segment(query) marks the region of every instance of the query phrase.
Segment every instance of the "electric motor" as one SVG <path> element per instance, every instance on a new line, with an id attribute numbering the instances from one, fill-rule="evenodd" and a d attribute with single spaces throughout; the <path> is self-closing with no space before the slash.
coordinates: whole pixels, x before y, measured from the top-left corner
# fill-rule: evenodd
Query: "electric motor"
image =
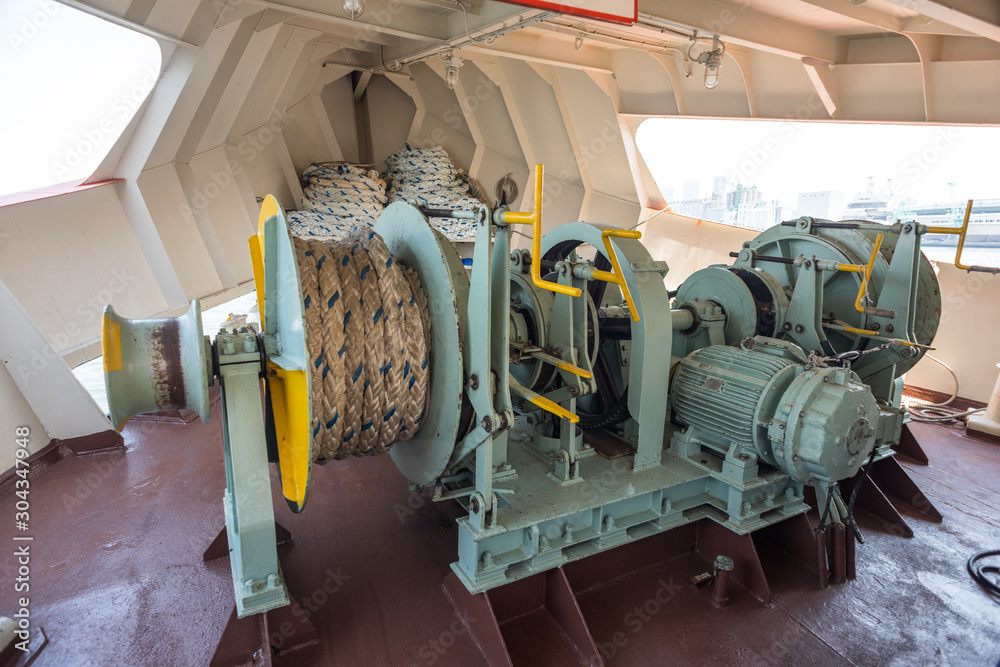
<path id="1" fill-rule="evenodd" d="M 828 484 L 854 475 L 873 448 L 880 411 L 871 390 L 849 368 L 813 366 L 795 344 L 766 337 L 744 339 L 740 347 L 716 345 L 699 350 L 680 360 L 672 381 L 671 398 L 675 422 L 694 430 L 696 438 L 703 444 L 726 454 L 735 445 L 738 451 L 755 455 L 768 464 L 784 470 L 796 481 L 809 485 Z"/>

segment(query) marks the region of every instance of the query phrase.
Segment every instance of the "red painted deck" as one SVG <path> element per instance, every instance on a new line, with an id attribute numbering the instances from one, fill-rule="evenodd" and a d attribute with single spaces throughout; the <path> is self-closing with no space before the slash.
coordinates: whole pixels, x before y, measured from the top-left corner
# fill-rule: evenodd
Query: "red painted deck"
<path id="1" fill-rule="evenodd" d="M 867 542 L 857 548 L 857 580 L 819 591 L 812 575 L 761 540 L 758 546 L 773 591 L 770 608 L 734 586 L 729 607 L 716 611 L 707 590 L 694 590 L 687 578 L 706 569 L 701 561 L 688 553 L 653 566 L 596 584 L 568 568 L 568 580 L 604 661 L 611 665 L 995 665 L 1000 657 L 1000 607 L 966 575 L 965 561 L 972 552 L 1000 546 L 1000 446 L 968 439 L 949 427 L 914 425 L 914 431 L 932 461 L 930 466 L 903 465 L 945 517 L 940 525 L 907 514 L 914 538 L 895 537 L 879 519 L 859 512 Z M 31 618 L 50 638 L 33 665 L 201 665 L 209 662 L 234 604 L 227 558 L 204 564 L 200 555 L 224 523 L 221 502 L 224 485 L 219 407 L 216 395 L 210 424 L 130 422 L 125 433 L 127 451 L 67 458 L 31 480 Z M 488 662 L 457 619 L 441 585 L 456 554 L 458 506 L 432 503 L 410 491 L 388 457 L 335 463 L 315 469 L 309 505 L 302 515 L 291 515 L 275 488 L 277 518 L 291 533 L 295 542 L 278 548 L 289 587 L 319 631 L 320 645 L 274 660 L 277 665 L 482 665 Z M 584 659 L 549 612 L 525 603 L 526 614 L 515 609 L 501 627 L 515 664 L 580 664 Z M 15 602 L 13 547 L 6 547 L 0 561 L 4 573 L 0 607 L 9 615 Z M 0 522 L 10 545 L 16 496 L 0 500 Z"/>

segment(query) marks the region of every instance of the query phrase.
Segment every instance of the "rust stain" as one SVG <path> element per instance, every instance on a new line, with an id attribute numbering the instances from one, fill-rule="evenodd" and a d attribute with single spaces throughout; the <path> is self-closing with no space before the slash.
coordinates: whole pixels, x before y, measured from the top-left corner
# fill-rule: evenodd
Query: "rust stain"
<path id="1" fill-rule="evenodd" d="M 183 369 L 181 356 L 179 322 L 168 320 L 162 326 L 152 330 L 150 354 L 152 358 L 151 376 L 156 404 L 161 409 L 174 409 L 186 406 L 186 395 L 183 379 Z"/>

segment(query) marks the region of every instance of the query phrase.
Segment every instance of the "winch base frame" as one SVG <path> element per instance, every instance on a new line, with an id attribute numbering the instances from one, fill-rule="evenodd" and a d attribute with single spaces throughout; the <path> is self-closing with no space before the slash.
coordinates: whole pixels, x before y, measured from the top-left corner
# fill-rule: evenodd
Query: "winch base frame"
<path id="1" fill-rule="evenodd" d="M 516 494 L 499 494 L 504 502 L 495 527 L 488 531 L 478 531 L 465 519 L 459 519 L 459 560 L 450 567 L 471 593 L 486 591 L 616 547 L 706 518 L 742 536 L 807 511 L 809 506 L 804 502 L 803 487 L 778 470 L 764 469 L 744 480 L 742 471 L 735 471 L 725 459 L 693 442 L 686 451 L 663 450 L 661 466 L 635 472 L 627 458 L 609 460 L 593 454 L 586 444 L 579 463 L 581 483 L 561 487 L 545 475 L 551 467 L 522 445 L 532 437 L 523 416 L 510 434 L 509 461 L 518 472 Z"/>

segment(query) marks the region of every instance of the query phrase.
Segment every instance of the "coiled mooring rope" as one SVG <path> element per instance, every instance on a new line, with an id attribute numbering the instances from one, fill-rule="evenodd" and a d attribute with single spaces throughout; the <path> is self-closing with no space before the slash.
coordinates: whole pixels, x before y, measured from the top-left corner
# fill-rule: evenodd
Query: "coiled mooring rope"
<path id="1" fill-rule="evenodd" d="M 302 174 L 302 180 L 306 185 L 299 203 L 300 210 L 289 212 L 287 216 L 292 233 L 298 236 L 328 239 L 342 237 L 356 227 L 371 227 L 387 202 L 386 185 L 377 172 L 368 166 L 341 162 L 312 163 Z"/>
<path id="2" fill-rule="evenodd" d="M 386 158 L 387 169 L 386 180 L 389 185 L 389 199 L 414 202 L 420 207 L 469 210 L 478 208 L 481 201 L 470 194 L 470 190 L 481 191 L 481 186 L 471 184 L 469 177 L 455 166 L 445 150 L 441 147 L 414 149 L 407 144 L 405 149 Z M 452 241 L 471 241 L 475 240 L 476 226 L 472 221 L 447 218 L 430 218 L 431 225 Z"/>
<path id="3" fill-rule="evenodd" d="M 316 462 L 385 453 L 394 444 L 410 439 L 419 430 L 425 412 L 428 392 L 428 347 L 430 324 L 426 296 L 413 269 L 407 269 L 393 257 L 381 237 L 372 230 L 362 230 L 344 239 L 324 241 L 294 238 L 302 285 L 311 376 L 313 413 L 312 430 Z"/>

